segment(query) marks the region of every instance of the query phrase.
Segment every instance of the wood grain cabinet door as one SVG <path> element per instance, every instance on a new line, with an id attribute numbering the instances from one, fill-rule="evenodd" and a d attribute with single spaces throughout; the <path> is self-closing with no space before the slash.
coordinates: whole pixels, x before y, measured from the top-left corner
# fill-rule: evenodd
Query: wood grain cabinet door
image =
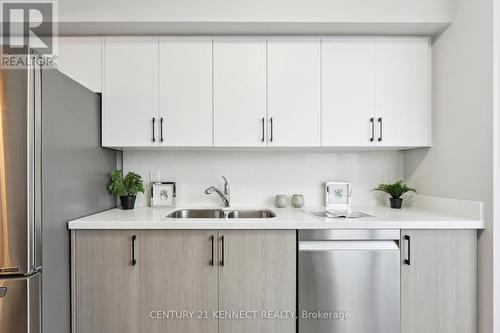
<path id="1" fill-rule="evenodd" d="M 74 321 L 74 327 L 78 333 L 94 333 L 98 332 L 115 333 L 138 333 L 140 329 L 139 315 L 140 311 L 140 300 L 139 293 L 140 275 L 139 262 L 133 263 L 133 257 L 139 258 L 140 240 L 137 231 L 120 230 L 114 231 L 92 230 L 78 230 L 73 240 L 73 264 L 74 270 L 73 274 Z"/>
<path id="2" fill-rule="evenodd" d="M 476 318 L 477 292 L 476 287 L 477 243 L 475 230 L 401 230 L 402 263 L 401 270 L 401 313 L 402 333 L 476 333 Z"/>
<path id="3" fill-rule="evenodd" d="M 219 265 L 219 311 L 224 317 L 219 319 L 219 333 L 295 333 L 295 318 L 287 318 L 287 313 L 279 311 L 295 311 L 296 307 L 296 232 L 291 230 L 225 230 L 219 232 L 219 244 L 220 248 Z"/>
<path id="4" fill-rule="evenodd" d="M 212 318 L 217 309 L 217 268 L 215 260 L 216 238 L 217 231 L 211 230 L 153 230 L 141 232 L 141 309 L 140 313 L 141 329 L 142 333 L 164 333 L 168 332 L 179 333 L 217 333 L 217 319 Z"/>

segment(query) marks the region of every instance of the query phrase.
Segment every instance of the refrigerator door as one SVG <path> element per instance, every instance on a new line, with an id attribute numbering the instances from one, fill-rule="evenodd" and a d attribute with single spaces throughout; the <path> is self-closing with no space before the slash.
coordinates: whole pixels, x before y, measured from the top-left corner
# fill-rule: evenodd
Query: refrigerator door
<path id="1" fill-rule="evenodd" d="M 29 193 L 28 188 L 32 179 L 30 172 L 33 138 L 30 131 L 31 109 L 32 105 L 30 99 L 32 91 L 29 81 L 30 71 L 19 69 L 0 69 L 0 98 L 1 102 L 0 117 L 0 249 L 0 276 L 11 275 L 21 275 L 30 273 L 34 265 L 34 251 L 32 214 L 31 216 L 33 199 L 28 197 Z"/>
<path id="2" fill-rule="evenodd" d="M 0 279 L 0 333 L 38 333 L 40 330 L 40 301 L 39 297 L 40 281 L 40 274 L 37 273 L 29 277 L 13 278 L 8 278 Z"/>

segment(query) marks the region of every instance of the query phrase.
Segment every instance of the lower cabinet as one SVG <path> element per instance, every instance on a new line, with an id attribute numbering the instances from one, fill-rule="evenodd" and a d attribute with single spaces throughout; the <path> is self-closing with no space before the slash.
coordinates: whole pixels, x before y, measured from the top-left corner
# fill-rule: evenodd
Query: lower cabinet
<path id="1" fill-rule="evenodd" d="M 290 317 L 296 313 L 296 230 L 173 230 L 117 231 L 98 230 L 94 231 L 72 231 L 73 333 L 173 332 L 192 333 L 216 333 L 295 332 L 295 318 Z"/>
<path id="2" fill-rule="evenodd" d="M 147 333 L 154 332 L 211 333 L 296 333 L 296 296 L 296 230 L 118 230 L 72 231 L 72 283 L 73 333 Z M 401 333 L 475 333 L 477 319 L 477 239 L 475 230 L 401 230 Z"/>
<path id="3" fill-rule="evenodd" d="M 73 231 L 72 242 L 72 286 L 72 308 L 73 312 L 72 325 L 73 333 L 88 333 L 105 332 L 136 333 L 140 331 L 140 273 L 139 262 L 132 260 L 139 257 L 139 239 L 137 231 L 127 231 L 79 230 Z"/>
<path id="4" fill-rule="evenodd" d="M 217 333 L 218 324 L 216 319 L 204 317 L 205 312 L 212 314 L 218 307 L 218 273 L 216 263 L 212 264 L 212 241 L 215 252 L 217 230 L 153 230 L 141 232 L 141 237 L 141 328 L 144 333 L 184 332 Z"/>
<path id="5" fill-rule="evenodd" d="M 402 333 L 476 333 L 477 283 L 476 277 L 477 263 L 477 239 L 475 230 L 401 230 L 402 253 L 401 276 L 401 313 Z"/>
<path id="6" fill-rule="evenodd" d="M 249 311 L 250 319 L 219 319 L 219 333 L 257 333 L 291 333 L 295 332 L 295 318 L 286 318 L 291 313 L 283 311 L 295 311 L 296 307 L 296 232 L 284 230 L 269 231 L 257 230 L 225 230 L 219 232 L 224 248 L 219 269 L 219 310 L 223 312 L 240 311 Z"/>

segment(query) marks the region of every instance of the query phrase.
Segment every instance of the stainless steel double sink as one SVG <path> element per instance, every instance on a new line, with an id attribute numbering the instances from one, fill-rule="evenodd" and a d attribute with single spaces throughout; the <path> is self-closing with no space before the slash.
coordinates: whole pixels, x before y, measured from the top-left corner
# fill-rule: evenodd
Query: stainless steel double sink
<path id="1" fill-rule="evenodd" d="M 233 219 L 256 219 L 263 218 L 261 219 L 273 218 L 277 215 L 272 211 L 267 209 L 255 210 L 243 210 L 221 209 L 179 209 L 181 210 L 176 210 L 166 215 L 167 218 L 190 219 L 202 218 L 217 219 L 222 219 L 226 218 Z"/>

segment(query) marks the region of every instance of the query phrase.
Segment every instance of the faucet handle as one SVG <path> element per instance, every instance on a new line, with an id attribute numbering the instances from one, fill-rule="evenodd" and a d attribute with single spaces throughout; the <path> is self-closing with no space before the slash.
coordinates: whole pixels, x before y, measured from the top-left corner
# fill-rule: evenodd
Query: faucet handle
<path id="1" fill-rule="evenodd" d="M 226 177 L 224 176 L 222 176 L 222 177 L 224 181 L 224 195 L 225 193 L 228 197 L 229 195 L 229 183 Z"/>

